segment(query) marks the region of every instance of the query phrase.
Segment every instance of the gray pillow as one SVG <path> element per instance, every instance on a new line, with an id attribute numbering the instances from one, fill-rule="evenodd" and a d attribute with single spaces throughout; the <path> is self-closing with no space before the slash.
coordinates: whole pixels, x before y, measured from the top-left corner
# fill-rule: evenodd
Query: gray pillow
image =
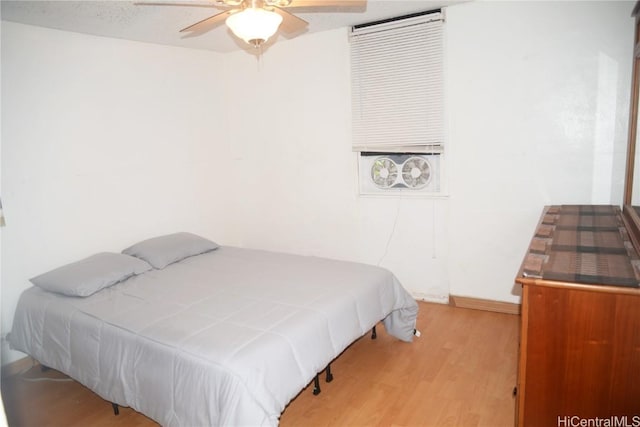
<path id="1" fill-rule="evenodd" d="M 122 251 L 123 254 L 127 254 L 144 260 L 157 269 L 161 269 L 171 264 L 191 256 L 197 255 L 217 249 L 219 245 L 205 238 L 186 232 L 181 232 L 157 237 L 142 241 Z"/>
<path id="2" fill-rule="evenodd" d="M 84 297 L 89 296 L 102 289 L 124 280 L 134 275 L 140 274 L 152 268 L 149 264 L 139 259 L 123 254 L 103 252 L 70 264 L 68 264 L 35 277 L 30 280 L 34 285 L 49 291 L 66 295 Z"/>

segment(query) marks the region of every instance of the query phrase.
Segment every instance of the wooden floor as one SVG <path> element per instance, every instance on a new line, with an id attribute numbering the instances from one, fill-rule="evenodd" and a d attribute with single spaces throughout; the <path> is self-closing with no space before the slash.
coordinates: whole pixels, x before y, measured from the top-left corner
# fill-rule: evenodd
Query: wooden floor
<path id="1" fill-rule="evenodd" d="M 516 381 L 517 347 L 519 316 L 458 308 L 421 302 L 418 326 L 423 335 L 412 343 L 403 343 L 386 334 L 382 326 L 378 326 L 378 338 L 372 341 L 368 336 L 357 341 L 332 363 L 334 381 L 330 383 L 321 382 L 322 393 L 314 397 L 309 386 L 288 405 L 281 418 L 281 427 L 298 426 L 512 426 L 514 421 L 514 400 L 512 393 Z M 114 416 L 110 404 L 75 382 L 28 381 L 24 379 L 36 377 L 66 378 L 56 371 L 41 372 L 37 366 L 25 373 L 2 379 L 2 394 L 9 426 L 156 426 L 155 422 L 128 408 L 120 408 L 120 416 Z"/>

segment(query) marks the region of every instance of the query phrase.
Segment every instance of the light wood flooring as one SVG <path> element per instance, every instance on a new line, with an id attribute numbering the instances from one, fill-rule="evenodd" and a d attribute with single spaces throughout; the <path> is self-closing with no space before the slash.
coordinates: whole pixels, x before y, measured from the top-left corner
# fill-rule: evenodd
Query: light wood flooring
<path id="1" fill-rule="evenodd" d="M 334 381 L 330 383 L 321 382 L 322 391 L 317 397 L 312 394 L 312 387 L 307 387 L 286 408 L 281 418 L 281 427 L 303 426 L 513 426 L 515 400 L 512 396 L 516 375 L 519 316 L 458 308 L 436 304 L 420 303 L 418 326 L 423 335 L 412 343 L 404 343 L 386 334 L 382 325 L 377 326 L 378 338 L 372 341 L 367 335 L 349 347 L 332 365 Z M 128 408 L 120 408 L 120 415 L 115 417 L 110 404 L 76 382 L 29 382 L 24 379 L 36 377 L 65 378 L 62 374 L 51 370 L 43 373 L 37 366 L 25 373 L 2 379 L 2 393 L 9 426 L 157 426 L 155 422 Z"/>

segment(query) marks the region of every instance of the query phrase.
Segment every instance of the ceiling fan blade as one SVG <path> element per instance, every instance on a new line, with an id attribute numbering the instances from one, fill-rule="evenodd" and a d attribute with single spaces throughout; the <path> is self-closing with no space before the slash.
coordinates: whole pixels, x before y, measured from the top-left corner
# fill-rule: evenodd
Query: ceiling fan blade
<path id="1" fill-rule="evenodd" d="M 274 11 L 281 16 L 283 20 L 279 28 L 282 32 L 290 34 L 304 31 L 308 25 L 308 22 L 284 10 L 277 7 L 273 7 Z"/>
<path id="2" fill-rule="evenodd" d="M 225 21 L 227 17 L 231 14 L 231 11 L 225 11 L 209 17 L 202 20 L 180 30 L 180 32 L 195 32 L 202 33 L 207 31 Z"/>
<path id="3" fill-rule="evenodd" d="M 366 6 L 368 0 L 292 0 L 292 1 L 288 8 L 328 7 L 342 7 L 357 8 Z"/>
<path id="4" fill-rule="evenodd" d="M 170 6 L 193 7 L 218 8 L 223 8 L 226 6 L 223 4 L 218 4 L 210 1 L 196 2 L 174 2 L 170 1 L 164 2 L 150 2 L 142 1 L 140 2 L 135 2 L 134 5 L 139 6 Z"/>

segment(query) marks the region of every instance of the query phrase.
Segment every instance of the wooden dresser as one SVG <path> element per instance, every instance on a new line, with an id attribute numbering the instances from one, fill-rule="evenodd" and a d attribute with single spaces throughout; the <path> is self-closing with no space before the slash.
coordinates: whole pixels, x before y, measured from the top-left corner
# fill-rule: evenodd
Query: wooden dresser
<path id="1" fill-rule="evenodd" d="M 521 426 L 559 426 L 600 425 L 640 426 L 640 287 L 640 260 L 631 242 L 618 206 L 550 206 L 545 208 L 516 280 L 523 288 L 516 413 L 516 425 Z"/>

